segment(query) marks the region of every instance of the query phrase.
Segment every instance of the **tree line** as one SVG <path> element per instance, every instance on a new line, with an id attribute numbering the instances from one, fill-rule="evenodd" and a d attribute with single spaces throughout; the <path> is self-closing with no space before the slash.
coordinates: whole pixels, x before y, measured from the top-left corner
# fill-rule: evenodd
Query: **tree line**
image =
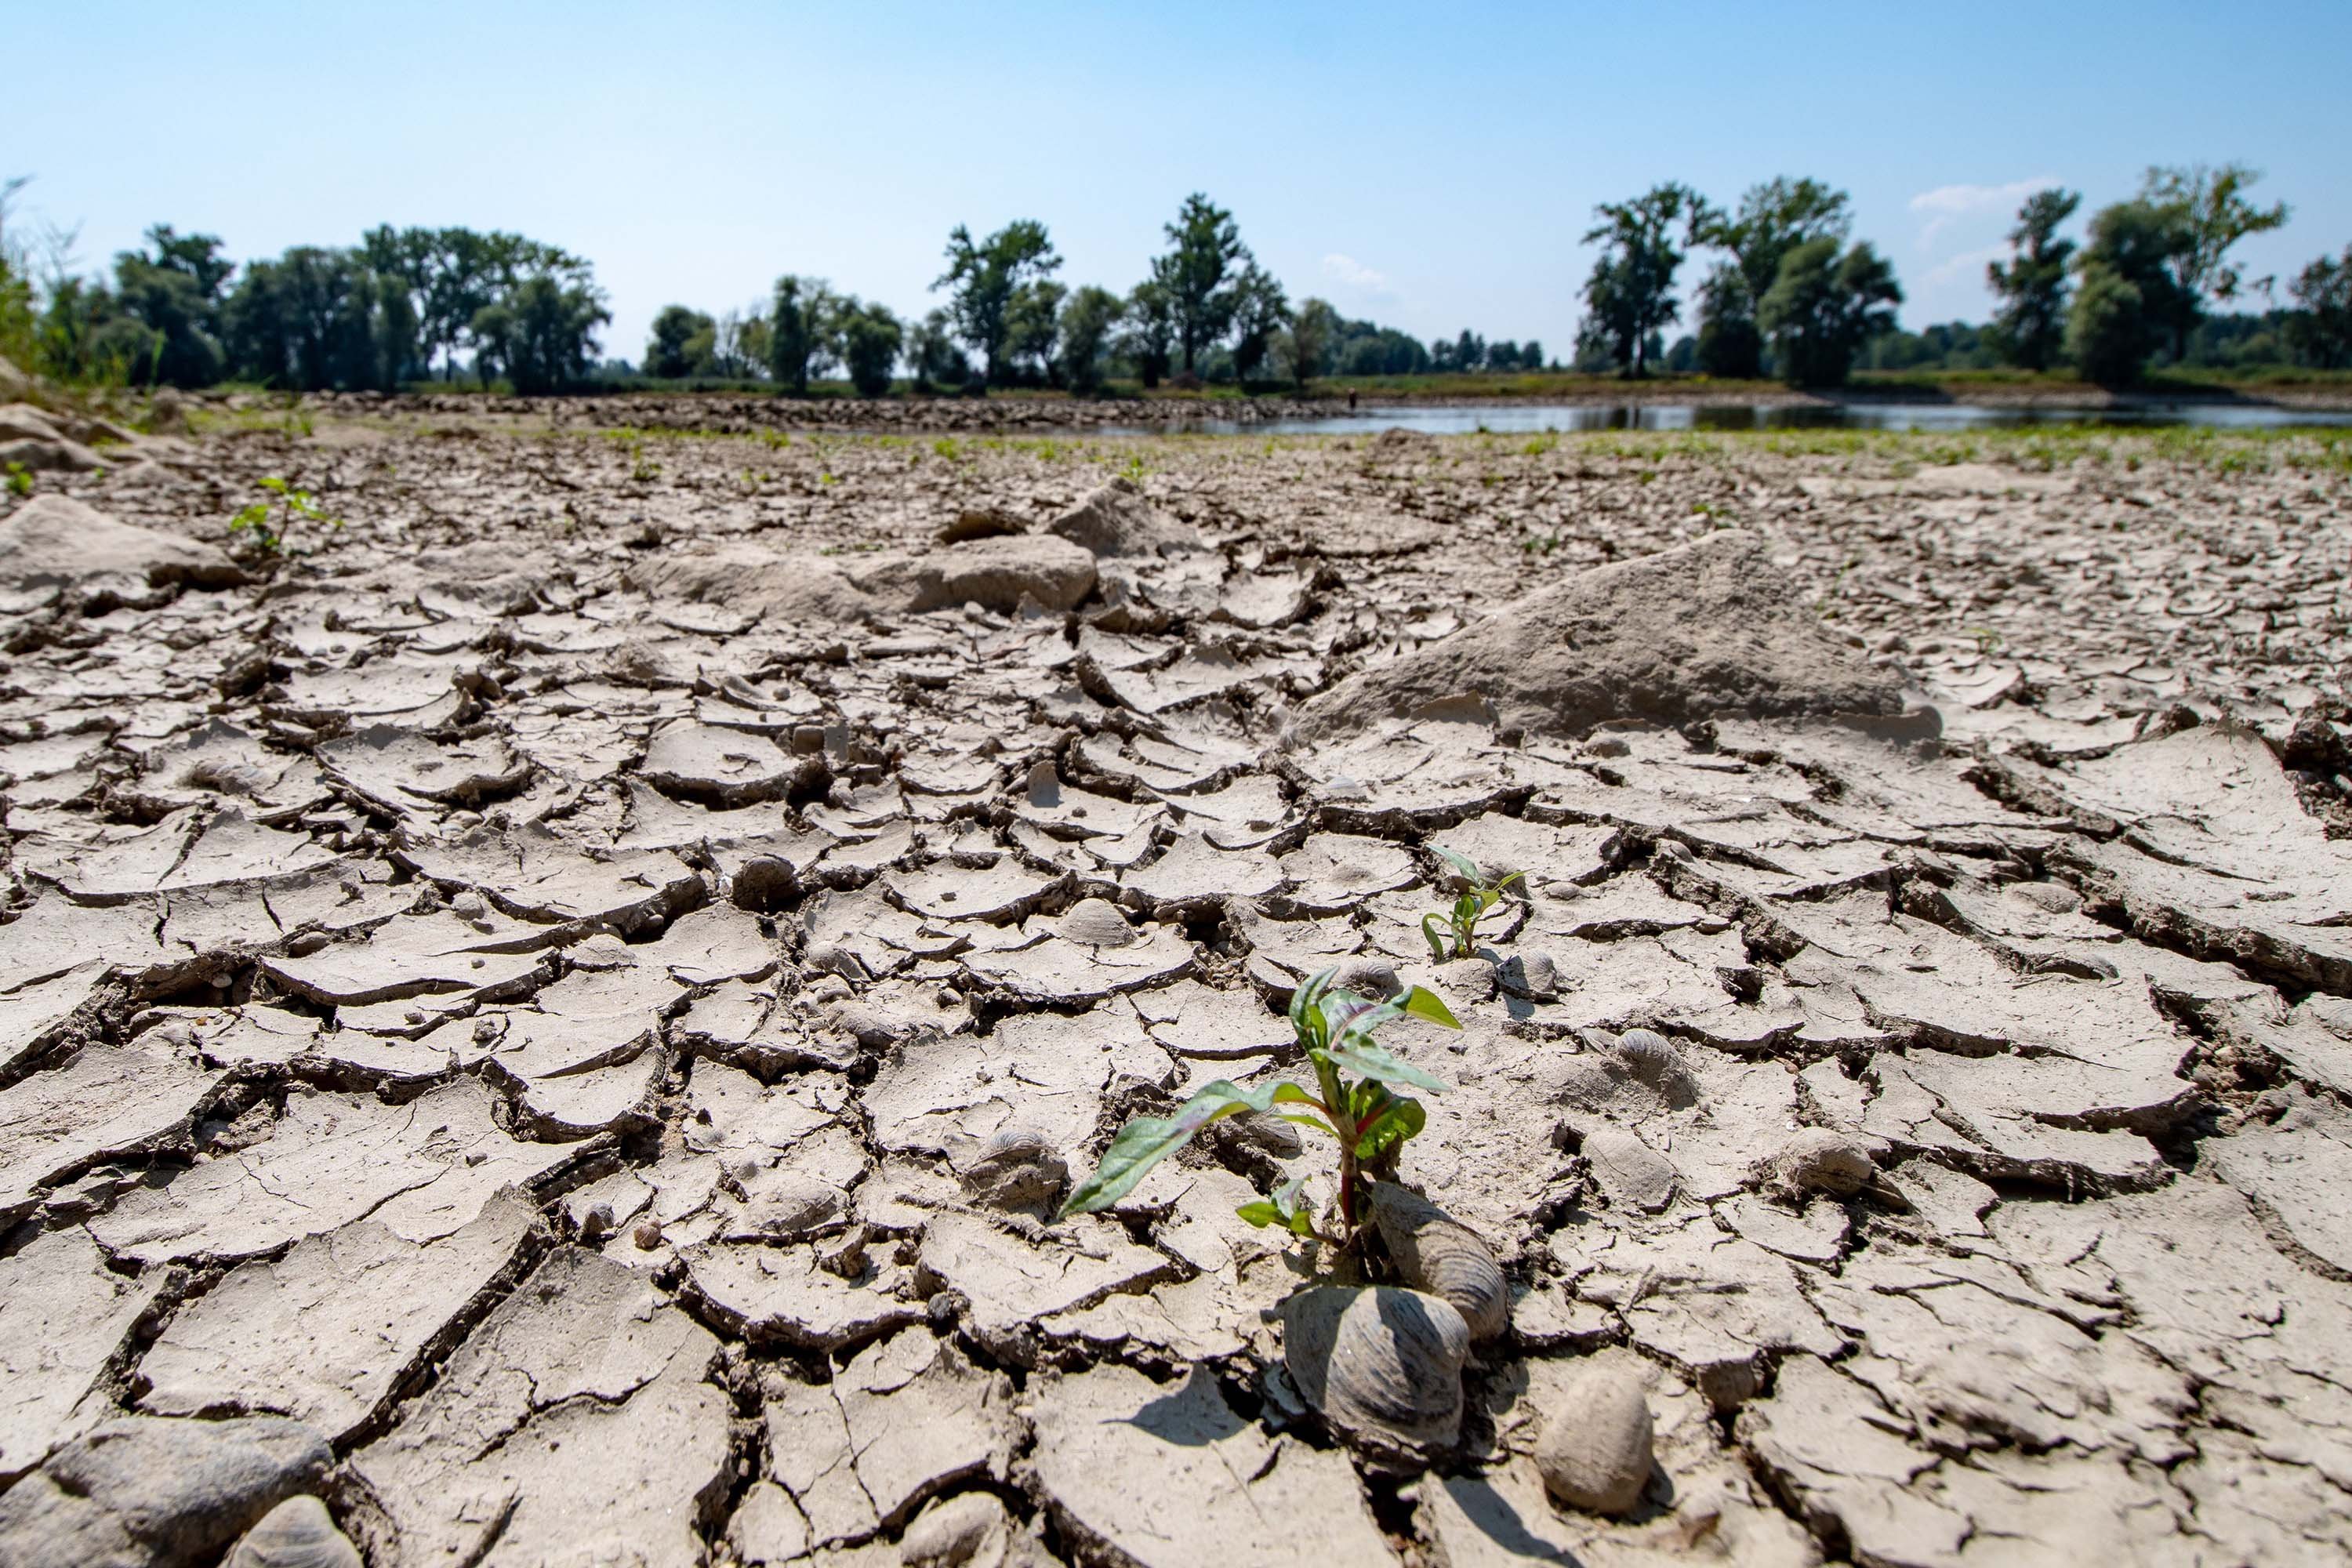
<path id="1" fill-rule="evenodd" d="M 2240 240 L 2283 226 L 2289 209 L 2250 201 L 2257 173 L 2231 165 L 2150 170 L 2137 195 L 2094 213 L 2083 241 L 2061 237 L 2083 198 L 2058 188 L 2032 195 L 1987 277 L 1999 305 L 1991 322 L 1900 332 L 1893 311 L 1904 297 L 1891 264 L 1866 241 L 1853 242 L 1850 197 L 1814 178 L 1772 178 L 1723 208 L 1681 183 L 1600 206 L 1584 241 L 1601 249 L 1585 286 L 1574 365 L 1643 376 L 1654 369 L 1835 386 L 1859 368 L 2006 364 L 2127 384 L 2154 363 L 2181 363 L 2223 342 L 2242 363 L 2266 354 L 2327 368 L 2352 364 L 2352 249 L 2314 261 L 2286 285 L 2291 309 L 2222 315 L 2220 307 L 2275 291 L 2275 279 L 2248 279 L 2231 257 Z M 1046 226 L 1023 218 L 980 237 L 961 224 L 949 234 L 933 310 L 912 321 L 809 276 L 785 273 L 756 307 L 715 315 L 675 303 L 657 314 L 635 373 L 654 380 L 763 380 L 795 393 L 836 372 L 868 396 L 886 393 L 902 370 L 919 392 L 1052 386 L 1087 395 L 1119 375 L 1157 386 L 1546 369 L 1543 345 L 1462 333 L 1425 344 L 1311 297 L 1296 302 L 1244 245 L 1233 214 L 1195 192 L 1164 226 L 1165 248 L 1129 289 L 1066 285 Z M 558 247 L 506 231 L 378 226 L 350 247 L 304 246 L 238 268 L 215 236 L 151 227 L 143 248 L 117 255 L 110 279 L 70 276 L 54 237 L 48 279 L 37 289 L 35 247 L 5 226 L 16 181 L 0 187 L 0 353 L 59 378 L 200 386 L 230 379 L 291 390 L 389 389 L 466 369 L 528 394 L 572 389 L 633 368 L 601 357 L 599 332 L 612 318 L 588 261 Z M 1694 329 L 1667 347 L 1664 333 L 1684 317 L 1677 278 L 1694 251 L 1714 255 L 1696 289 Z"/>
<path id="2" fill-rule="evenodd" d="M 1738 379 L 1773 374 L 1797 385 L 1839 385 L 1856 366 L 1906 368 L 1886 350 L 1901 342 L 1893 310 L 1904 298 L 1891 265 L 1867 242 L 1852 243 L 1849 195 L 1813 179 L 1781 177 L 1755 185 L 1727 210 L 1683 184 L 1664 184 L 1632 200 L 1600 205 L 1585 241 L 1602 249 L 1585 287 L 1577 364 L 1643 375 L 1661 358 L 1665 368 Z M 2080 193 L 2052 188 L 2027 197 L 2008 237 L 2010 255 L 1986 269 L 1998 309 L 1986 327 L 1939 327 L 1934 351 L 1910 360 L 2004 364 L 2036 372 L 2068 366 L 2098 384 L 2128 384 L 2156 363 L 2187 363 L 2221 306 L 2275 291 L 2276 279 L 2248 279 L 2231 256 L 2242 239 L 2283 226 L 2290 211 L 2284 203 L 2258 207 L 2246 195 L 2261 175 L 2234 164 L 2149 169 L 2137 195 L 2094 213 L 2081 244 L 2058 232 L 2082 206 Z M 2329 369 L 2352 363 L 2352 246 L 2339 258 L 2320 257 L 2285 286 L 2294 308 L 2269 313 L 2274 356 Z M 1720 257 L 1698 285 L 1696 331 L 1665 349 L 1663 331 L 1682 319 L 1675 279 L 1690 250 L 1706 248 Z M 2261 327 L 2218 334 L 2251 343 Z"/>

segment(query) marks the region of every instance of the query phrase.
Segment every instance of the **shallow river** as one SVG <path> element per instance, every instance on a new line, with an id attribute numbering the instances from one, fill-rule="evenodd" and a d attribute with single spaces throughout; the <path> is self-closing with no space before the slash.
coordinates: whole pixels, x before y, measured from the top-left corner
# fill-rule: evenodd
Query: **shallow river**
<path id="1" fill-rule="evenodd" d="M 1990 406 L 1947 404 L 1855 402 L 1788 405 L 1593 404 L 1579 405 L 1509 404 L 1368 407 L 1350 415 L 1314 415 L 1246 422 L 1209 418 L 1171 425 L 1106 427 L 1102 434 L 1251 434 L 1346 435 L 1373 433 L 1394 426 L 1436 435 L 1489 432 L 1499 434 L 1617 430 L 1731 430 L 1844 428 L 1897 431 L 1952 431 L 2066 424 L 2125 426 L 2193 426 L 2238 430 L 2304 426 L 2352 426 L 2352 412 L 2234 403 L 2153 402 L 2125 406 Z"/>

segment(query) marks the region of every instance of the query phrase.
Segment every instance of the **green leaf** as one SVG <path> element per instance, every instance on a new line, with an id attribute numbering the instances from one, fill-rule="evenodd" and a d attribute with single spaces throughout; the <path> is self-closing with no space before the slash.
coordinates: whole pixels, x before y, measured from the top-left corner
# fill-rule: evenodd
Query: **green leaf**
<path id="1" fill-rule="evenodd" d="M 1423 987 L 1415 984 L 1408 990 L 1402 998 L 1404 1012 L 1447 1028 L 1460 1030 L 1461 1025 L 1440 996 Z"/>
<path id="2" fill-rule="evenodd" d="M 267 476 L 258 480 L 259 487 L 277 494 L 285 494 L 289 489 L 289 482 L 280 476 Z"/>
<path id="3" fill-rule="evenodd" d="M 1374 1159 L 1388 1149 L 1414 1136 L 1425 1127 L 1426 1112 L 1421 1101 L 1406 1097 L 1398 1099 L 1365 1127 L 1358 1141 L 1354 1154 L 1360 1162 Z"/>
<path id="4" fill-rule="evenodd" d="M 1271 1200 L 1262 1198 L 1236 1206 L 1236 1215 L 1258 1229 L 1276 1224 L 1286 1224 L 1286 1218 Z"/>
<path id="5" fill-rule="evenodd" d="M 1269 1195 L 1238 1206 L 1235 1213 L 1253 1226 L 1262 1228 L 1269 1225 L 1281 1225 L 1299 1236 L 1311 1236 L 1313 1232 L 1311 1219 L 1299 1204 L 1299 1194 L 1306 1180 L 1303 1175 L 1292 1178 L 1279 1186 Z"/>
<path id="6" fill-rule="evenodd" d="M 1331 985 L 1338 973 L 1337 966 L 1330 966 L 1316 973 L 1295 989 L 1287 1014 L 1298 1039 L 1303 1046 L 1319 1044 L 1322 1036 L 1317 1032 L 1316 1026 L 1321 1016 L 1319 1010 L 1323 994 Z"/>
<path id="7" fill-rule="evenodd" d="M 1423 915 L 1422 924 L 1424 935 L 1432 947 L 1433 962 L 1443 963 L 1447 958 L 1447 927 L 1442 916 L 1433 912 Z"/>
<path id="8" fill-rule="evenodd" d="M 1224 1117 L 1246 1110 L 1269 1110 L 1282 1084 L 1270 1084 L 1246 1092 L 1226 1079 L 1210 1082 L 1188 1100 L 1172 1118 L 1137 1118 L 1122 1127 L 1113 1139 L 1094 1175 L 1075 1188 L 1060 1210 L 1060 1217 L 1097 1211 L 1117 1202 L 1134 1187 L 1154 1164 L 1186 1143 L 1203 1128 Z"/>
<path id="9" fill-rule="evenodd" d="M 1377 1082 L 1403 1084 L 1434 1092 L 1444 1092 L 1448 1086 L 1364 1037 L 1352 1036 L 1326 1047 L 1326 1054 L 1333 1063 Z"/>
<path id="10" fill-rule="evenodd" d="M 1485 879 L 1482 870 L 1475 861 L 1457 852 L 1439 845 L 1428 845 L 1429 848 L 1444 861 L 1458 874 L 1474 885 L 1483 885 Z"/>

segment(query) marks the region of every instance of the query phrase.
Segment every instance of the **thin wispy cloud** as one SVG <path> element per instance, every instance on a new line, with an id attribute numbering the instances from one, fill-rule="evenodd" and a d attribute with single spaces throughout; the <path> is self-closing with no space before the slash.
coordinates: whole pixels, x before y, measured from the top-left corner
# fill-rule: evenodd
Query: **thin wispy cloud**
<path id="1" fill-rule="evenodd" d="M 1941 285 L 1980 277 L 1986 265 L 2007 255 L 2009 248 L 2006 244 L 1993 244 L 1957 254 L 1941 262 L 1928 271 L 1927 280 L 1931 284 Z"/>
<path id="2" fill-rule="evenodd" d="M 1344 254 L 1331 253 L 1322 258 L 1322 268 L 1327 277 L 1341 288 L 1369 298 L 1379 299 L 1394 299 L 1395 292 L 1387 275 Z"/>
<path id="3" fill-rule="evenodd" d="M 2032 194 L 2059 184 L 2055 176 L 2044 175 L 1997 184 L 1954 184 L 1916 194 L 1908 204 L 1913 212 L 1928 216 L 1916 241 L 1922 251 L 1932 248 L 1937 237 L 1957 220 L 1989 211 L 2012 212 Z"/>

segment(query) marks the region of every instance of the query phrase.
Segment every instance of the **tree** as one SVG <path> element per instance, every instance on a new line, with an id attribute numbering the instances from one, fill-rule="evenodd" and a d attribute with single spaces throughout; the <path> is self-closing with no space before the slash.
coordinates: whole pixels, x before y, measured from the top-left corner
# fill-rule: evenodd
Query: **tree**
<path id="1" fill-rule="evenodd" d="M 961 350 L 956 345 L 951 320 L 943 309 L 934 309 L 911 331 L 905 349 L 912 366 L 917 390 L 927 391 L 937 385 L 962 386 L 970 378 L 970 365 Z"/>
<path id="2" fill-rule="evenodd" d="M 1344 331 L 1344 323 L 1335 309 L 1326 300 L 1311 297 L 1302 301 L 1293 315 L 1286 346 L 1292 376 L 1302 391 L 1315 378 L 1327 373 L 1332 362 L 1332 355 Z"/>
<path id="3" fill-rule="evenodd" d="M 1530 339 L 1521 347 L 1519 360 L 1520 366 L 1523 370 L 1538 371 L 1545 368 L 1545 360 L 1540 341 Z"/>
<path id="4" fill-rule="evenodd" d="M 2186 359 L 2189 337 L 2208 303 L 2235 300 L 2247 281 L 2227 256 L 2243 237 L 2278 228 L 2286 222 L 2290 208 L 2282 201 L 2266 209 L 2254 207 L 2242 194 L 2263 177 L 2244 164 L 2230 163 L 2214 170 L 2200 163 L 2187 168 L 2150 167 L 2146 174 L 2139 200 L 2175 216 L 2185 239 L 2168 263 L 2179 293 L 2166 325 L 2172 334 L 2175 360 Z M 2275 279 L 2264 277 L 2251 286 L 2267 293 Z"/>
<path id="5" fill-rule="evenodd" d="M 1062 305 L 1057 326 L 1057 357 L 1066 384 L 1073 394 L 1092 395 L 1100 389 L 1105 379 L 1106 359 L 1111 334 L 1124 307 L 1118 294 L 1097 286 L 1084 286 L 1071 292 Z"/>
<path id="6" fill-rule="evenodd" d="M 810 376 L 826 368 L 834 360 L 835 315 L 841 302 L 824 280 L 786 274 L 776 279 L 769 318 L 769 363 L 775 381 L 796 395 L 805 395 Z"/>
<path id="7" fill-rule="evenodd" d="M 1017 288 L 1006 311 L 1004 357 L 1013 371 L 1009 379 L 1024 380 L 1035 384 L 1053 384 L 1060 377 L 1056 356 L 1061 306 L 1068 291 L 1065 286 L 1049 279 L 1033 279 Z"/>
<path id="8" fill-rule="evenodd" d="M 2180 283 L 2179 258 L 2194 244 L 2184 208 L 2135 199 L 2109 205 L 2092 216 L 2085 246 L 2073 259 L 2079 284 L 2068 317 L 2066 351 L 2084 374 L 2105 385 L 2137 380 L 2146 359 L 2167 339 L 2183 345 L 2200 312 L 2197 298 Z"/>
<path id="9" fill-rule="evenodd" d="M 1647 344 L 1652 336 L 1678 319 L 1681 307 L 1673 295 L 1675 277 L 1688 247 L 1713 217 L 1703 198 L 1688 186 L 1668 183 L 1628 202 L 1599 205 L 1594 213 L 1601 221 L 1582 236 L 1583 244 L 1601 243 L 1604 254 L 1586 283 L 1587 328 L 1594 342 L 1609 344 L 1615 361 L 1636 377 L 1647 374 Z"/>
<path id="10" fill-rule="evenodd" d="M 1172 248 L 1152 263 L 1152 280 L 1164 291 L 1184 373 L 1193 373 L 1200 352 L 1226 335 L 1239 304 L 1237 291 L 1227 280 L 1240 264 L 1251 260 L 1230 212 L 1216 206 L 1202 192 L 1186 196 L 1178 216 L 1164 230 Z"/>
<path id="11" fill-rule="evenodd" d="M 2076 211 L 2082 197 L 2076 193 L 2053 188 L 2035 193 L 2020 208 L 2017 225 L 2009 234 L 2012 258 L 2007 265 L 1998 261 L 1987 264 L 1988 282 L 2003 301 L 1991 326 L 1995 349 L 2007 363 L 2037 372 L 2049 368 L 2063 347 L 2069 262 L 2076 247 L 2072 241 L 2056 238 L 2056 230 Z"/>
<path id="12" fill-rule="evenodd" d="M 1696 242 L 1729 252 L 1730 260 L 1714 268 L 1701 285 L 1697 353 L 1699 368 L 1710 375 L 1750 379 L 1762 374 L 1764 335 L 1756 320 L 1760 302 L 1777 280 L 1782 260 L 1796 247 L 1822 237 L 1844 241 L 1851 226 L 1847 195 L 1812 179 L 1782 176 L 1750 187 L 1731 214 L 1711 210 L 1697 228 Z"/>
<path id="13" fill-rule="evenodd" d="M 2297 353 L 2305 362 L 2323 368 L 2339 368 L 2352 363 L 2352 246 L 2347 246 L 2339 260 L 2323 256 L 2306 266 L 2289 286 L 2289 293 L 2301 309 L 2287 322 L 2288 336 Z"/>
<path id="14" fill-rule="evenodd" d="M 1237 379 L 1244 384 L 1255 374 L 1270 355 L 1276 337 L 1290 321 L 1290 312 L 1285 290 L 1277 281 L 1253 260 L 1246 261 L 1235 281 L 1234 339 L 1233 353 Z"/>
<path id="15" fill-rule="evenodd" d="M 1895 326 L 1894 306 L 1903 298 L 1890 266 L 1865 241 L 1839 253 L 1840 240 L 1824 236 L 1796 247 L 1784 254 L 1776 281 L 1759 302 L 1757 323 L 1771 340 L 1780 374 L 1792 384 L 1811 386 L 1838 385 L 1845 380 L 1855 356 L 1868 339 Z"/>
<path id="16" fill-rule="evenodd" d="M 595 330 L 611 320 L 599 291 L 589 284 L 541 271 L 521 280 L 497 303 L 478 313 L 469 329 L 487 354 L 499 365 L 518 394 L 529 395 L 563 391 L 583 381 L 598 349 Z"/>
<path id="17" fill-rule="evenodd" d="M 664 309 L 655 319 L 641 366 L 642 374 L 656 379 L 677 379 L 702 372 L 716 349 L 716 325 L 710 316 L 675 303 Z M 697 338 L 702 340 L 700 357 L 692 351 Z"/>
<path id="18" fill-rule="evenodd" d="M 2067 321 L 2065 345 L 2067 354 L 2084 376 L 2102 384 L 2127 384 L 2138 377 L 2154 339 L 2142 289 L 2113 267 L 2096 262 L 2084 269 Z"/>
<path id="19" fill-rule="evenodd" d="M 1156 389 L 1170 367 L 1175 328 L 1172 308 L 1167 289 L 1156 278 L 1137 285 L 1129 297 L 1120 343 L 1122 353 L 1136 363 L 1143 387 Z"/>
<path id="20" fill-rule="evenodd" d="M 840 356 L 859 395 L 876 397 L 887 395 L 904 339 L 903 326 L 894 313 L 879 303 L 862 304 L 853 297 L 843 301 L 835 313 Z"/>
<path id="21" fill-rule="evenodd" d="M 145 233 L 152 250 L 121 252 L 115 259 L 115 299 L 122 314 L 146 330 L 129 369 L 140 380 L 187 387 L 209 385 L 221 378 L 226 361 L 219 337 L 221 307 L 225 287 L 236 266 L 218 255 L 221 240 L 207 235 L 179 236 L 170 225 L 156 225 Z"/>
<path id="22" fill-rule="evenodd" d="M 1009 367 L 1004 359 L 1009 314 L 1016 293 L 1024 284 L 1050 274 L 1062 264 L 1042 223 L 1026 219 L 1013 222 L 976 245 L 965 225 L 952 229 L 946 250 L 949 268 L 931 287 L 950 289 L 949 311 L 959 339 L 981 357 L 983 386 L 997 384 Z"/>

